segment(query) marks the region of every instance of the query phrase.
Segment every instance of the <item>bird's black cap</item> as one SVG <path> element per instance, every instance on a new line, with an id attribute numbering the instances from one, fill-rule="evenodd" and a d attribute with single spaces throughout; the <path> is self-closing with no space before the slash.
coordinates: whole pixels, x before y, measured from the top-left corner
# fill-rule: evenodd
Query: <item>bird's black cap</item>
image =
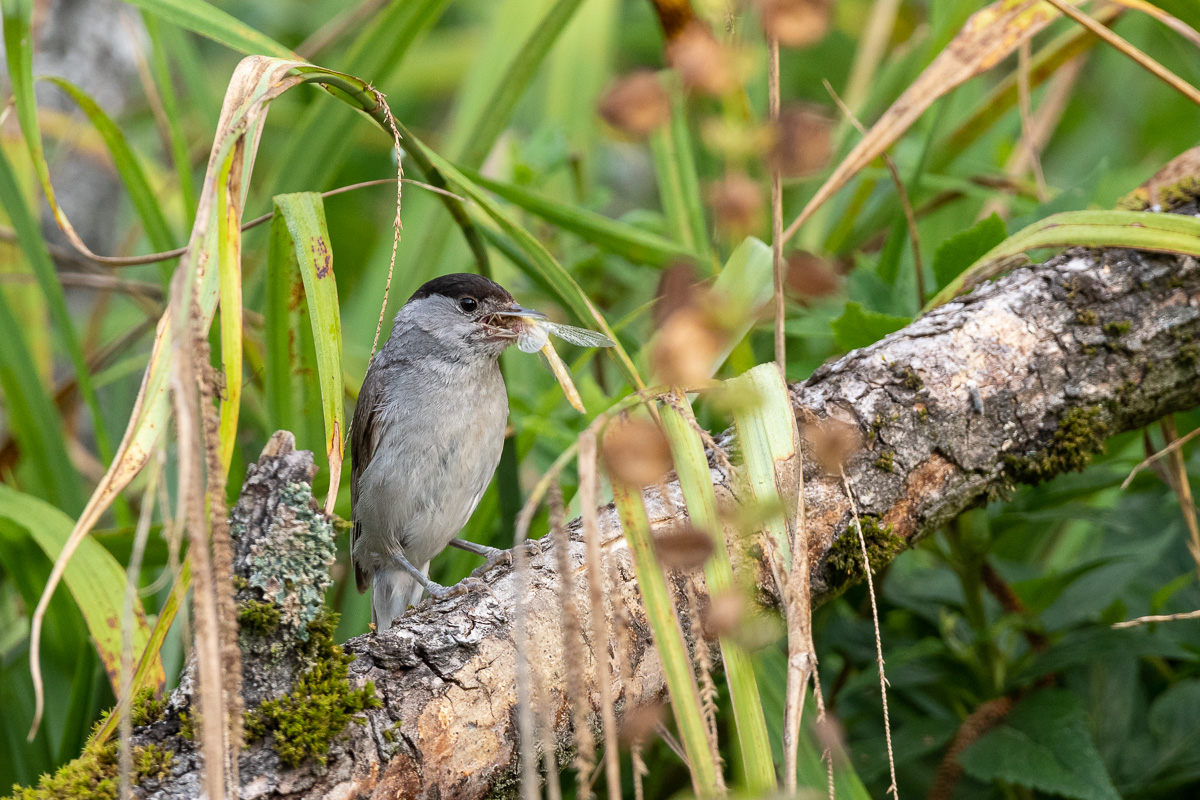
<path id="1" fill-rule="evenodd" d="M 456 300 L 469 296 L 481 301 L 489 298 L 498 305 L 512 304 L 515 300 L 502 286 L 484 277 L 469 273 L 454 273 L 435 278 L 425 283 L 409 298 L 409 302 L 437 295 L 446 296 Z"/>

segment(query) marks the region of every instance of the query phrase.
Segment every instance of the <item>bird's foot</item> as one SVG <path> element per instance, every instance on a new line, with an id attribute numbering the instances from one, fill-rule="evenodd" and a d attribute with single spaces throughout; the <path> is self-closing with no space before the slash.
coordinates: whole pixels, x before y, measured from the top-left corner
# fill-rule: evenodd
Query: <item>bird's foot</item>
<path id="1" fill-rule="evenodd" d="M 474 577 L 468 577 L 458 583 L 448 587 L 429 581 L 425 588 L 433 599 L 439 601 L 468 594 L 474 591 L 488 591 L 485 583 Z"/>
<path id="2" fill-rule="evenodd" d="M 486 552 L 480 552 L 479 554 L 485 556 L 486 560 L 484 564 L 472 572 L 472 576 L 479 576 L 485 574 L 493 568 L 500 565 L 510 566 L 514 564 L 514 549 L 505 550 L 488 547 Z M 523 549 L 527 559 L 541 553 L 541 545 L 539 540 L 527 540 L 520 545 Z"/>

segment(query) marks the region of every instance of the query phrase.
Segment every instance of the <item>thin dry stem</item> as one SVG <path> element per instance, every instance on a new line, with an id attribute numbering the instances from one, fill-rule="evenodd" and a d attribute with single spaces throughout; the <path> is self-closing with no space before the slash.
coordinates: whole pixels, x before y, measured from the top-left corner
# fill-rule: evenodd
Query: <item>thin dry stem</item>
<path id="1" fill-rule="evenodd" d="M 1166 622 L 1195 619 L 1200 618 L 1200 610 L 1166 615 L 1150 615 L 1116 623 L 1111 626 L 1114 629 L 1124 629 L 1152 623 Z"/>
<path id="2" fill-rule="evenodd" d="M 609 800 L 621 800 L 620 764 L 611 679 L 612 672 L 609 653 L 610 628 L 605 589 L 604 557 L 600 544 L 598 505 L 597 441 L 595 431 L 587 429 L 578 438 L 578 456 L 579 494 L 582 516 L 582 527 L 586 550 L 586 571 L 589 595 L 589 614 L 592 644 L 600 696 L 601 718 L 605 746 L 604 763 Z"/>
<path id="3" fill-rule="evenodd" d="M 842 483 L 851 507 L 856 532 L 860 545 L 871 604 L 881 691 L 886 743 L 891 783 L 886 793 L 891 794 L 898 800 L 898 794 L 887 697 L 887 682 L 882 647 L 877 605 L 868 553 L 854 496 L 843 469 L 840 468 Z"/>
<path id="4" fill-rule="evenodd" d="M 1198 576 L 1200 573 L 1200 527 L 1197 522 L 1196 510 L 1184 459 L 1181 451 L 1177 448 L 1169 454 L 1169 468 L 1173 478 L 1172 487 L 1177 494 L 1190 539 L 1189 550 L 1196 563 Z M 1166 416 L 1159 422 L 1167 445 L 1179 439 L 1173 416 Z"/>
<path id="5" fill-rule="evenodd" d="M 898 198 L 904 215 L 913 253 L 918 308 L 925 306 L 926 294 L 924 270 L 920 247 L 920 239 L 916 221 L 916 215 L 911 204 L 906 188 L 895 162 L 890 153 L 884 151 L 882 157 L 897 191 Z M 828 80 L 823 80 L 824 86 L 831 97 L 850 123 L 863 135 L 867 135 L 867 130 L 844 101 L 838 95 Z"/>
<path id="6" fill-rule="evenodd" d="M 1122 490 L 1127 489 L 1136 475 L 1159 459 L 1176 451 L 1189 441 L 1200 434 L 1200 428 L 1196 428 L 1183 436 L 1170 441 L 1164 448 L 1146 458 L 1133 469 L 1121 485 Z"/>
<path id="7" fill-rule="evenodd" d="M 818 725 L 826 723 L 827 713 L 823 698 L 823 692 L 820 681 L 819 669 L 813 669 L 814 696 L 817 712 L 816 721 Z M 835 800 L 836 793 L 833 764 L 832 746 L 826 741 L 824 745 L 821 758 L 825 761 L 827 770 L 827 788 L 829 800 Z"/>
<path id="8" fill-rule="evenodd" d="M 386 104 L 385 94 L 373 89 L 376 97 L 384 107 L 391 132 L 392 132 L 397 160 L 397 188 L 396 211 L 394 222 L 394 235 L 390 257 L 388 275 L 384 291 L 379 317 L 368 364 L 372 361 L 376 352 L 384 318 L 386 314 L 397 254 L 402 232 L 402 219 L 401 215 L 403 174 L 402 155 L 400 136 L 393 116 Z"/>
<path id="9" fill-rule="evenodd" d="M 561 488 L 557 483 L 552 487 L 548 500 L 550 514 L 551 536 L 554 546 L 559 577 L 559 596 L 562 613 L 563 656 L 565 663 L 567 707 L 571 715 L 575 747 L 575 767 L 577 775 L 577 798 L 591 798 L 588 776 L 595 763 L 595 743 L 588 720 L 590 710 L 587 687 L 592 682 L 588 678 L 588 666 L 583 656 L 586 646 L 575 590 L 574 570 L 570 560 L 569 540 L 564 522 L 564 512 Z"/>
<path id="10" fill-rule="evenodd" d="M 771 168 L 771 191 L 772 247 L 775 315 L 774 328 L 775 364 L 786 381 L 786 336 L 785 332 L 786 310 L 784 291 L 783 231 L 782 214 L 782 177 L 780 164 L 774 159 Z M 780 89 L 779 42 L 773 37 L 769 42 L 768 83 L 769 115 L 772 125 L 778 128 L 781 108 Z"/>
<path id="11" fill-rule="evenodd" d="M 1063 0 L 1047 0 L 1064 14 L 1090 30 L 1095 35 L 1137 63 L 1149 72 L 1196 104 L 1200 106 L 1200 91 L 1145 53 L 1108 28 Z"/>
<path id="12" fill-rule="evenodd" d="M 126 588 L 122 611 L 121 628 L 121 667 L 119 687 L 119 756 L 118 773 L 119 798 L 126 800 L 132 796 L 131 776 L 133 767 L 131 741 L 132 731 L 131 706 L 132 696 L 133 658 L 132 635 L 134 623 L 134 610 L 146 544 L 151 524 L 158 481 L 163 467 L 162 450 L 158 458 L 152 459 L 135 532 L 134 543 L 126 576 Z"/>

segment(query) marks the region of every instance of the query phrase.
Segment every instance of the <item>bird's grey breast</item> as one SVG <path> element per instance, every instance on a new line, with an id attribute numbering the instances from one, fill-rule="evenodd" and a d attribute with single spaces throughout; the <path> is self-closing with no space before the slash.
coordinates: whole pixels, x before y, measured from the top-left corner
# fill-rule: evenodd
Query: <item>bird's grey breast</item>
<path id="1" fill-rule="evenodd" d="M 381 388 L 375 422 L 379 431 L 375 452 L 361 479 L 359 508 L 368 510 L 361 516 L 366 547 L 382 556 L 402 547 L 408 560 L 420 566 L 446 547 L 469 518 L 491 479 L 500 458 L 508 410 L 506 391 L 496 362 L 492 359 L 417 357 L 408 354 L 400 362 L 380 365 Z"/>

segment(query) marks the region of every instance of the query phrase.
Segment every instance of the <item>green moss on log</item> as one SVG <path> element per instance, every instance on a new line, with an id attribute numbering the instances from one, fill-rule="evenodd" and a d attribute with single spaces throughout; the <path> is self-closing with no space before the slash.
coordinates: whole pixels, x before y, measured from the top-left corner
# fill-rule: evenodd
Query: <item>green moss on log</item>
<path id="1" fill-rule="evenodd" d="M 1064 472 L 1082 470 L 1091 462 L 1093 455 L 1104 450 L 1104 442 L 1108 435 L 1108 426 L 1101 407 L 1097 405 L 1070 409 L 1062 416 L 1048 446 L 1028 456 L 1007 455 L 1005 463 L 1006 472 L 1018 481 L 1037 484 Z"/>
<path id="2" fill-rule="evenodd" d="M 286 766 L 294 768 L 310 758 L 322 766 L 327 762 L 329 746 L 359 712 L 382 705 L 374 693 L 373 682 L 359 689 L 350 686 L 348 665 L 355 659 L 333 643 L 332 636 L 338 615 L 324 612 L 308 626 L 309 637 L 301 656 L 309 666 L 286 696 L 264 702 L 245 713 L 245 739 L 250 742 L 272 734 L 274 749 Z"/>

